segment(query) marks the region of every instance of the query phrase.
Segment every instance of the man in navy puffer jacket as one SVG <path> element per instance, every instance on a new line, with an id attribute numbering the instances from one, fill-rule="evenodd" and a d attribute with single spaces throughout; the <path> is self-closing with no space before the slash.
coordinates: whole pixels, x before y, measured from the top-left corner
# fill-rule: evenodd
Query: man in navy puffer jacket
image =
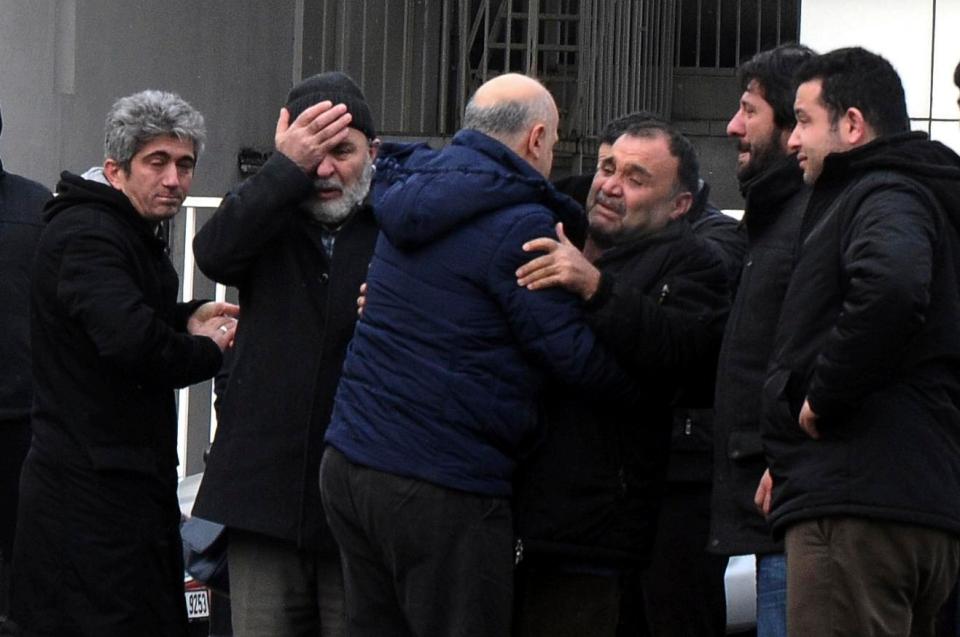
<path id="1" fill-rule="evenodd" d="M 530 239 L 553 235 L 557 221 L 576 212 L 576 204 L 548 184 L 559 114 L 551 96 L 541 84 L 525 76 L 505 74 L 481 86 L 467 106 L 463 127 L 450 146 L 437 153 L 424 146 L 409 147 L 380 162 L 375 212 L 382 232 L 368 273 L 366 302 L 345 362 L 321 468 L 321 487 L 329 523 L 341 550 L 350 635 L 508 635 L 510 630 L 513 576 L 513 531 L 509 500 L 515 463 L 539 440 L 537 398 L 545 373 L 611 400 L 628 401 L 637 391 L 609 356 L 605 354 L 586 325 L 576 297 L 560 289 L 532 292 L 517 285 L 515 271 L 530 258 L 521 248 Z"/>

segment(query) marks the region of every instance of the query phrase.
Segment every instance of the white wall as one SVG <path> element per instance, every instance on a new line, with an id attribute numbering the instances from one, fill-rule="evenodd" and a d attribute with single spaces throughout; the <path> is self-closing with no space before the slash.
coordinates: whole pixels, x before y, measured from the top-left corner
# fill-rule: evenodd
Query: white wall
<path id="1" fill-rule="evenodd" d="M 960 152 L 960 110 L 957 103 L 958 91 L 952 80 L 954 68 L 960 59 L 960 0 L 801 0 L 801 41 L 820 52 L 847 46 L 861 46 L 886 57 L 900 73 L 906 93 L 908 111 L 914 129 L 922 130 Z"/>

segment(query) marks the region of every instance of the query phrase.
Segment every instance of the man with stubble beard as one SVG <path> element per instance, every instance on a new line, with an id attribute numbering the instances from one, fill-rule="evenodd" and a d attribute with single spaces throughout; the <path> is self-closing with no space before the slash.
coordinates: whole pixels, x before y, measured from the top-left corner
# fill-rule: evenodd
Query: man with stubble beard
<path id="1" fill-rule="evenodd" d="M 728 124 L 727 133 L 734 138 L 738 151 L 737 175 L 745 201 L 744 224 L 749 244 L 738 287 L 724 335 L 717 372 L 714 432 L 714 474 L 709 551 L 724 555 L 755 554 L 757 558 L 757 607 L 758 637 L 786 636 L 785 611 L 786 597 L 785 566 L 782 543 L 773 539 L 763 515 L 753 505 L 757 485 L 767 466 L 760 440 L 760 397 L 783 297 L 792 271 L 795 245 L 808 195 L 794 154 L 787 149 L 787 141 L 794 125 L 792 73 L 815 53 L 803 45 L 789 44 L 759 53 L 739 68 L 739 80 L 743 91 L 738 109 Z"/>

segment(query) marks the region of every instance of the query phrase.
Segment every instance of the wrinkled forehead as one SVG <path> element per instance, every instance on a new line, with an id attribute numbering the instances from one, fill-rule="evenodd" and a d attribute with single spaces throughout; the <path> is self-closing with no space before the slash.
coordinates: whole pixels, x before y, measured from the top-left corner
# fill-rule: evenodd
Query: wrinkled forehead
<path id="1" fill-rule="evenodd" d="M 639 172 L 648 174 L 655 178 L 666 178 L 672 181 L 676 176 L 679 163 L 676 157 L 671 154 L 667 135 L 661 131 L 651 131 L 649 135 L 635 135 L 628 132 L 623 134 L 609 147 L 609 152 L 600 159 L 624 172 Z"/>

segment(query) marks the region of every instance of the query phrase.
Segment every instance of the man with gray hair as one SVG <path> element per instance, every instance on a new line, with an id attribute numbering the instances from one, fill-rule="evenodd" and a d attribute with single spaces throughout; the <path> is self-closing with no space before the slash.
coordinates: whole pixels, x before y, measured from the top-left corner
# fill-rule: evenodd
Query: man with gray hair
<path id="1" fill-rule="evenodd" d="M 343 585 L 337 547 L 325 522 L 317 480 L 323 441 L 346 350 L 356 322 L 354 299 L 365 276 L 378 230 L 367 199 L 378 142 L 370 110 L 359 87 L 344 73 L 328 72 L 305 79 L 291 89 L 276 129 L 275 151 L 259 172 L 234 189 L 196 236 L 193 247 L 199 267 L 211 278 L 238 288 L 244 314 L 220 411 L 220 422 L 193 513 L 226 525 L 229 530 L 228 556 L 233 631 L 237 637 L 316 635 L 335 637 L 343 634 Z"/>
<path id="2" fill-rule="evenodd" d="M 340 547 L 344 575 L 348 630 L 351 636 L 416 635 L 470 635 L 500 637 L 511 632 L 514 552 L 510 497 L 515 466 L 542 436 L 536 403 L 545 372 L 611 399 L 627 400 L 635 389 L 587 328 L 577 297 L 559 288 L 535 293 L 517 285 L 515 271 L 530 258 L 521 246 L 534 237 L 555 236 L 556 221 L 579 208 L 547 182 L 557 137 L 558 111 L 547 89 L 529 77 L 508 73 L 483 84 L 468 103 L 463 128 L 448 147 L 436 153 L 424 145 L 393 148 L 378 164 L 375 212 L 381 231 L 368 273 L 365 305 L 345 360 L 321 468 L 321 487 L 327 518 Z"/>
<path id="3" fill-rule="evenodd" d="M 222 353 L 233 341 L 238 307 L 225 303 L 177 302 L 178 282 L 161 230 L 161 222 L 175 216 L 188 192 L 205 133 L 202 115 L 176 95 L 146 90 L 117 101 L 107 116 L 104 170 L 107 185 L 63 172 L 57 195 L 45 208 L 47 225 L 41 237 L 34 266 L 31 306 L 34 391 L 32 418 L 33 437 L 21 478 L 19 517 L 14 550 L 11 619 L 29 636 L 99 635 L 178 636 L 186 634 L 177 495 L 176 407 L 173 390 L 211 377 L 221 365 Z"/>

